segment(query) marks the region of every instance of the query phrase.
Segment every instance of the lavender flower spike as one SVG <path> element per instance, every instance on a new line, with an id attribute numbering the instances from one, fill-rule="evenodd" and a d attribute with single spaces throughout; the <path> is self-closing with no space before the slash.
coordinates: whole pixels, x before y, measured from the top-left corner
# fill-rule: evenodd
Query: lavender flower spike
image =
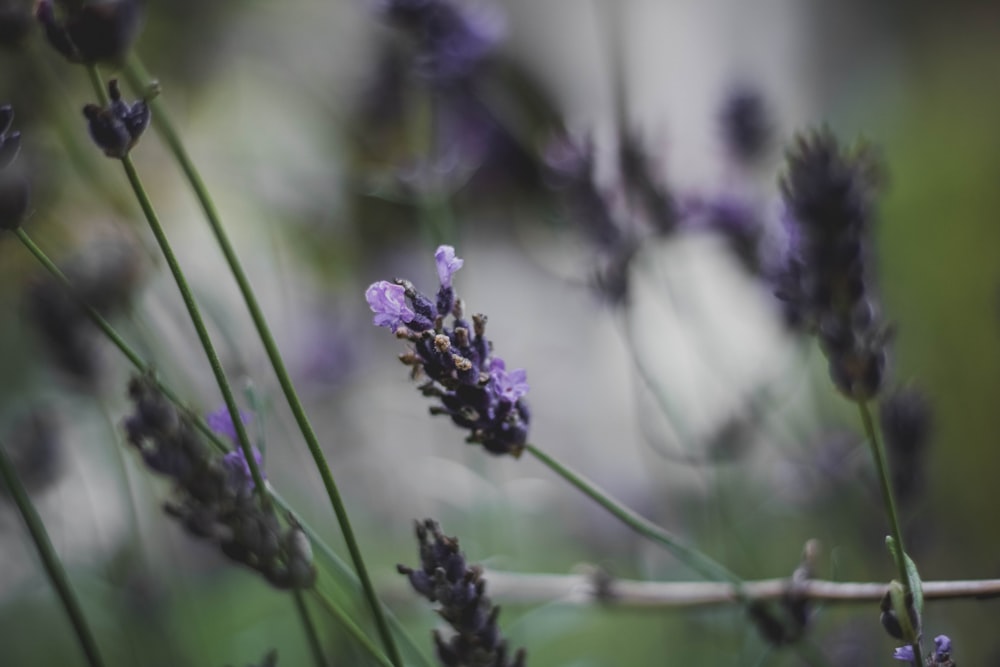
<path id="1" fill-rule="evenodd" d="M 464 261 L 456 256 L 454 247 L 447 245 L 440 245 L 435 252 L 435 259 L 439 278 L 442 287 L 447 288 L 451 288 L 453 275 L 463 266 Z"/>
<path id="2" fill-rule="evenodd" d="M 385 281 L 379 281 L 374 283 L 366 290 L 365 297 L 371 309 L 375 314 L 372 322 L 377 326 L 385 326 L 394 331 L 404 324 L 413 320 L 415 313 L 405 302 L 405 289 L 401 286 Z"/>
<path id="3" fill-rule="evenodd" d="M 915 659 L 914 651 L 911 645 L 905 645 L 895 649 L 893 655 L 894 660 L 912 663 Z"/>

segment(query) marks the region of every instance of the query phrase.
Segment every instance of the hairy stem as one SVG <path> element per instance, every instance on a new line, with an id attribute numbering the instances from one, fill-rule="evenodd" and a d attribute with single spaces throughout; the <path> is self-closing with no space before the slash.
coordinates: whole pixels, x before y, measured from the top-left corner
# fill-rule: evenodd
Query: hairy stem
<path id="1" fill-rule="evenodd" d="M 238 287 L 289 407 L 312 456 L 335 514 L 356 571 L 361 582 L 380 636 L 394 665 L 401 667 L 403 663 L 390 631 L 366 567 L 346 509 L 319 442 L 289 375 L 282 357 L 247 276 L 223 226 L 213 201 L 201 176 L 190 158 L 163 105 L 156 98 L 150 101 L 154 125 L 181 168 L 198 200 Z M 148 83 L 149 78 L 137 57 L 131 55 L 123 72 L 133 88 L 141 89 Z"/>
<path id="2" fill-rule="evenodd" d="M 88 663 L 92 667 L 103 667 L 104 663 L 93 635 L 87 623 L 80 605 L 72 589 L 67 575 L 44 527 L 43 523 L 20 480 L 2 444 L 0 444 L 0 474 L 29 531 L 31 538 L 37 549 L 47 576 L 58 595 L 74 629 Z"/>

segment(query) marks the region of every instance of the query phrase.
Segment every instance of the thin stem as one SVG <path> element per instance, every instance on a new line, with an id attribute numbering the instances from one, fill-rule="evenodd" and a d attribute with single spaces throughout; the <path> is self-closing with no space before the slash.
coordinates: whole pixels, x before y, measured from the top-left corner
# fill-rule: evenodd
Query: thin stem
<path id="1" fill-rule="evenodd" d="M 231 387 L 187 281 L 133 163 L 127 154 L 120 160 L 130 185 L 172 274 L 222 395 L 237 435 L 237 439 L 251 473 L 255 489 L 265 509 L 270 508 L 270 500 L 265 488 L 264 480 L 257 463 Z M 109 98 L 96 65 L 88 65 L 87 70 L 93 88 L 103 106 L 108 107 Z"/>
<path id="2" fill-rule="evenodd" d="M 371 655 L 375 658 L 382 667 L 392 667 L 392 664 L 386 656 L 375 646 L 371 642 L 360 627 L 356 624 L 352 617 L 337 606 L 332 604 L 328 598 L 317 591 L 318 599 L 328 612 L 337 619 L 353 638 L 366 648 Z"/>
<path id="3" fill-rule="evenodd" d="M 121 161 L 126 174 L 175 281 L 226 405 L 236 432 L 238 441 L 253 478 L 255 489 L 266 509 L 270 506 L 263 477 L 260 471 L 233 392 L 182 269 L 179 264 L 130 157 L 126 155 Z"/>
<path id="4" fill-rule="evenodd" d="M 738 597 L 742 597 L 741 589 L 742 581 L 738 576 L 700 551 L 683 543 L 676 537 L 613 498 L 593 483 L 530 443 L 524 448 L 537 459 L 605 509 L 637 533 L 664 546 L 676 557 L 694 570 L 711 579 L 728 581 L 733 585 Z"/>
<path id="5" fill-rule="evenodd" d="M 155 98 L 149 102 L 152 109 L 153 123 L 189 181 L 240 291 L 290 409 L 301 432 L 320 475 L 372 613 L 380 636 L 395 667 L 402 667 L 402 660 L 394 641 L 372 583 L 342 499 L 318 440 L 294 387 L 279 350 L 244 270 L 229 240 L 205 183 L 190 158 L 163 105 Z M 124 72 L 133 88 L 140 89 L 149 78 L 137 57 L 129 56 Z"/>
<path id="6" fill-rule="evenodd" d="M 913 587 L 906 564 L 907 555 L 905 550 L 900 523 L 893 493 L 885 450 L 866 401 L 858 401 L 859 412 L 877 470 L 883 504 L 890 524 L 890 528 L 895 548 L 891 550 L 894 558 L 899 578 L 906 592 L 912 592 Z M 910 642 L 914 655 L 912 666 L 917 667 L 923 666 L 923 660 L 918 626 Z"/>
<path id="7" fill-rule="evenodd" d="M 68 576 L 45 530 L 43 522 L 34 507 L 13 466 L 2 444 L 0 444 L 0 474 L 9 491 L 11 496 L 21 515 L 36 547 L 49 580 L 59 596 L 77 636 L 90 667 L 103 667 L 104 663 L 79 603 L 70 585 Z"/>
<path id="8" fill-rule="evenodd" d="M 326 667 L 326 662 L 324 658 L 321 644 L 308 610 L 304 596 L 301 590 L 295 589 L 292 593 L 296 609 L 307 637 L 307 641 L 310 647 L 316 667 Z"/>
<path id="9" fill-rule="evenodd" d="M 229 446 L 211 429 L 200 415 L 188 409 L 178 395 L 156 375 L 153 366 L 145 361 L 120 335 L 97 310 L 85 303 L 68 278 L 34 242 L 23 229 L 17 229 L 16 235 L 39 262 L 77 298 L 91 320 L 137 370 L 150 376 L 164 396 L 191 419 L 193 424 L 219 453 L 229 452 Z M 308 523 L 292 509 L 291 505 L 271 486 L 267 486 L 267 491 L 276 506 L 291 517 L 304 531 L 319 554 L 330 567 L 349 580 L 352 585 L 360 589 L 360 582 L 351 570 Z M 399 621 L 387 608 L 383 607 L 383 612 L 394 630 L 405 642 L 412 657 L 426 667 L 431 667 L 432 663 L 413 642 Z M 374 657 L 383 665 L 391 664 L 383 654 L 369 642 L 362 641 L 364 633 L 354 625 L 350 630 L 364 646 L 372 648 Z M 348 615 L 338 609 L 336 616 L 340 619 L 350 619 Z M 326 601 L 327 607 L 332 604 Z"/>
<path id="10" fill-rule="evenodd" d="M 860 401 L 858 405 L 861 418 L 876 466 L 881 494 L 886 513 L 890 524 L 891 533 L 897 547 L 895 551 L 895 562 L 901 582 L 909 591 L 911 587 L 905 563 L 905 552 L 903 538 L 891 484 L 885 451 L 866 402 Z"/>
<path id="11" fill-rule="evenodd" d="M 891 483 L 885 450 L 866 401 L 858 401 L 859 412 L 865 433 L 870 446 L 873 458 L 876 466 L 883 503 L 890 525 L 890 529 L 896 548 L 892 550 L 899 578 L 906 591 L 912 591 L 913 587 L 906 564 L 906 553 L 899 519 Z M 913 664 L 917 667 L 923 666 L 923 660 L 919 637 L 914 637 L 911 643 L 914 653 Z"/>
<path id="12" fill-rule="evenodd" d="M 600 604 L 620 608 L 640 609 L 697 608 L 721 606 L 740 603 L 740 597 L 737 587 L 728 582 L 674 581 L 666 582 L 608 578 L 605 572 L 596 567 L 587 573 L 562 575 L 554 574 L 520 573 L 486 570 L 483 577 L 489 581 L 490 595 L 500 601 L 522 605 L 546 604 L 553 602 L 572 605 Z M 743 581 L 740 589 L 746 601 L 779 601 L 794 592 L 795 596 L 826 604 L 868 604 L 882 600 L 887 588 L 885 582 L 844 582 L 814 579 L 796 582 L 788 578 Z M 986 599 L 1000 597 L 1000 579 L 923 582 L 925 600 Z"/>

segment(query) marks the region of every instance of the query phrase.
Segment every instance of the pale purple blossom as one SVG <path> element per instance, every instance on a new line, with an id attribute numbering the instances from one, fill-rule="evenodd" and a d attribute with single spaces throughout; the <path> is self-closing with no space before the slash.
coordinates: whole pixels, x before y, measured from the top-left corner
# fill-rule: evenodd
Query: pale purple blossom
<path id="1" fill-rule="evenodd" d="M 935 661 L 942 662 L 949 659 L 952 648 L 950 638 L 945 635 L 940 635 L 934 638 L 935 650 Z"/>
<path id="2" fill-rule="evenodd" d="M 513 404 L 528 392 L 529 386 L 527 382 L 525 369 L 516 369 L 509 372 L 506 370 L 505 363 L 501 358 L 495 357 L 489 363 L 489 372 L 492 388 L 496 396 Z"/>
<path id="3" fill-rule="evenodd" d="M 377 326 L 384 326 L 395 330 L 414 319 L 415 313 L 406 303 L 404 287 L 383 280 L 372 284 L 366 291 L 365 298 L 374 314 L 373 323 Z"/>
<path id="4" fill-rule="evenodd" d="M 447 245 L 440 245 L 435 252 L 435 261 L 440 282 L 442 287 L 449 288 L 452 286 L 452 276 L 464 265 L 464 260 L 456 257 L 454 247 Z"/>
<path id="5" fill-rule="evenodd" d="M 912 663 L 915 659 L 914 651 L 911 645 L 905 645 L 895 649 L 893 656 L 895 660 Z"/>

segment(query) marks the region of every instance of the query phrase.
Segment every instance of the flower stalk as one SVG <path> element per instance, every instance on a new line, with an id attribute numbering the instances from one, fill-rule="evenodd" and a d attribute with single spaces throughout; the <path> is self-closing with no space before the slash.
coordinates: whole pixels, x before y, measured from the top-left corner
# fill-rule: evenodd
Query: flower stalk
<path id="1" fill-rule="evenodd" d="M 2 444 L 0 444 L 0 475 L 7 487 L 37 549 L 47 576 L 59 597 L 77 636 L 82 650 L 90 667 L 104 667 L 104 663 L 94 637 L 71 585 L 67 574 L 49 538 L 42 521 L 14 469 L 13 465 Z"/>

